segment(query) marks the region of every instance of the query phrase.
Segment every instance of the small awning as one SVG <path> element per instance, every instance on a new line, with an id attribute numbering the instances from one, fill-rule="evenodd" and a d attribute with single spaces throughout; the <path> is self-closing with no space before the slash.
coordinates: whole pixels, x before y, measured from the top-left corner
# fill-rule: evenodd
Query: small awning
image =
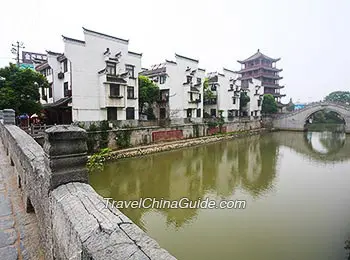
<path id="1" fill-rule="evenodd" d="M 44 104 L 42 105 L 44 109 L 52 108 L 56 108 L 64 106 L 65 107 L 67 107 L 70 102 L 72 101 L 72 97 L 66 97 L 62 98 L 53 103 Z"/>

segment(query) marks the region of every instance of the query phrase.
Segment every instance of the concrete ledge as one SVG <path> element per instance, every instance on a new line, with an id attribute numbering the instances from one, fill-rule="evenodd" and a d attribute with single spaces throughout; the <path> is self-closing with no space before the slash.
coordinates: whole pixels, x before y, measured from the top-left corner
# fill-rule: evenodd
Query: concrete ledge
<path id="1" fill-rule="evenodd" d="M 41 240 L 45 251 L 45 259 L 52 260 L 74 259 L 78 260 L 139 259 L 167 259 L 171 260 L 176 259 L 159 246 L 157 242 L 151 238 L 118 210 L 106 208 L 102 197 L 97 194 L 90 185 L 85 183 L 88 177 L 83 174 L 87 171 L 83 162 L 87 160 L 86 149 L 86 134 L 84 130 L 73 127 L 58 127 L 56 135 L 54 129 L 46 133 L 44 146 L 45 150 L 31 137 L 15 125 L 5 125 L 0 121 L 0 136 L 7 151 L 12 164 L 18 172 L 18 181 L 23 193 L 23 198 L 28 210 L 34 209 L 39 224 Z M 76 137 L 68 140 L 62 138 L 65 134 Z M 68 172 L 63 162 L 67 158 Z M 74 168 L 71 156 L 76 162 Z M 66 142 L 66 146 L 62 146 L 62 142 Z"/>
<path id="2" fill-rule="evenodd" d="M 52 192 L 52 206 L 54 246 L 61 250 L 55 250 L 58 254 L 59 259 L 141 259 L 167 259 L 171 260 L 175 258 L 159 246 L 157 242 L 148 236 L 129 219 L 118 210 L 114 208 L 106 208 L 104 199 L 96 193 L 90 185 L 79 183 L 70 183 L 59 187 Z"/>

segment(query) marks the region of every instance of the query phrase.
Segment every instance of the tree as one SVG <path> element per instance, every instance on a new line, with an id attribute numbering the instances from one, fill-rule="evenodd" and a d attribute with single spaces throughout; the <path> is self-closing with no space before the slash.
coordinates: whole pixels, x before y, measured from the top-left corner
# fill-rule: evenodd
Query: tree
<path id="1" fill-rule="evenodd" d="M 24 69 L 20 68 L 13 64 L 9 64 L 9 66 L 0 69 L 0 75 L 1 79 L 0 84 L 0 110 L 10 108 L 15 110 L 16 114 L 28 113 L 29 114 L 38 113 L 41 109 L 39 89 L 43 88 L 48 88 L 49 84 L 46 79 L 43 75 L 33 70 L 29 69 Z"/>
<path id="2" fill-rule="evenodd" d="M 159 87 L 150 79 L 146 76 L 144 76 L 140 75 L 138 79 L 139 81 L 139 109 L 140 113 L 143 113 L 146 106 L 146 105 L 150 105 L 157 101 L 159 98 Z"/>
<path id="3" fill-rule="evenodd" d="M 350 103 L 350 92 L 348 91 L 335 91 L 326 96 L 324 100 L 326 101 L 335 102 L 343 103 L 347 105 L 349 105 Z"/>
<path id="4" fill-rule="evenodd" d="M 244 92 L 241 92 L 240 99 L 240 110 L 241 112 L 243 108 L 245 108 L 250 101 L 250 97 L 249 97 L 247 92 L 246 91 L 242 91 Z"/>
<path id="5" fill-rule="evenodd" d="M 265 94 L 263 98 L 262 107 L 262 112 L 266 114 L 270 114 L 275 113 L 278 111 L 277 104 L 274 97 L 270 94 Z"/>
<path id="6" fill-rule="evenodd" d="M 203 100 L 206 101 L 207 101 L 214 97 L 214 95 L 212 91 L 209 86 L 209 82 L 208 78 L 205 78 L 203 84 Z"/>

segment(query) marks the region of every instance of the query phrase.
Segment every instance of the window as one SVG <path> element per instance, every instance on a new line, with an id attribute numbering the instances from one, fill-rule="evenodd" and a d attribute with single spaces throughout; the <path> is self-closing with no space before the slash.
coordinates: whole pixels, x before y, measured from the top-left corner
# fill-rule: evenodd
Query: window
<path id="1" fill-rule="evenodd" d="M 214 117 L 216 117 L 216 109 L 211 109 L 210 111 L 210 115 Z"/>
<path id="2" fill-rule="evenodd" d="M 120 85 L 116 84 L 110 84 L 110 96 L 113 97 L 119 97 L 120 95 Z"/>
<path id="3" fill-rule="evenodd" d="M 262 106 L 261 105 L 261 100 L 260 99 L 256 102 L 258 103 L 258 107 Z"/>
<path id="4" fill-rule="evenodd" d="M 197 78 L 197 84 L 201 84 L 201 78 Z"/>
<path id="5" fill-rule="evenodd" d="M 166 109 L 164 108 L 160 108 L 160 119 L 165 119 L 166 117 Z"/>
<path id="6" fill-rule="evenodd" d="M 201 109 L 197 109 L 197 118 L 200 118 L 201 116 Z"/>
<path id="7" fill-rule="evenodd" d="M 52 82 L 49 87 L 49 98 L 52 98 Z"/>
<path id="8" fill-rule="evenodd" d="M 236 104 L 236 99 L 237 98 L 233 97 L 233 104 Z"/>
<path id="9" fill-rule="evenodd" d="M 160 78 L 160 82 L 158 83 L 163 84 L 164 84 L 166 80 L 166 76 L 164 75 L 162 75 L 158 78 Z"/>
<path id="10" fill-rule="evenodd" d="M 213 84 L 211 86 L 211 91 L 216 91 L 216 86 L 217 85 Z"/>
<path id="11" fill-rule="evenodd" d="M 192 116 L 192 109 L 187 109 L 187 118 L 191 118 Z"/>
<path id="12" fill-rule="evenodd" d="M 126 118 L 127 120 L 131 120 L 135 119 L 135 113 L 134 109 L 135 111 L 134 107 L 127 107 L 126 110 Z"/>
<path id="13" fill-rule="evenodd" d="M 114 63 L 107 63 L 107 67 L 106 68 L 107 74 L 112 75 L 116 75 L 116 64 Z"/>
<path id="14" fill-rule="evenodd" d="M 107 120 L 117 120 L 117 108 L 113 107 L 109 107 L 108 109 L 107 107 Z"/>
<path id="15" fill-rule="evenodd" d="M 252 117 L 254 113 L 254 112 L 252 110 L 251 115 Z"/>
<path id="16" fill-rule="evenodd" d="M 63 64 L 63 68 L 64 72 L 67 72 L 68 70 L 68 65 L 67 60 L 68 59 L 64 60 Z"/>
<path id="17" fill-rule="evenodd" d="M 132 65 L 126 64 L 125 67 L 126 71 L 129 73 L 129 77 L 134 78 L 134 66 Z"/>
<path id="18" fill-rule="evenodd" d="M 191 91 L 190 96 L 190 101 L 193 101 L 193 93 Z"/>
<path id="19" fill-rule="evenodd" d="M 187 79 L 186 83 L 191 83 L 192 81 L 192 76 L 187 76 L 186 79 Z"/>
<path id="20" fill-rule="evenodd" d="M 68 97 L 69 96 L 68 83 L 69 82 L 64 82 L 64 97 Z"/>
<path id="21" fill-rule="evenodd" d="M 128 86 L 127 89 L 127 98 L 129 99 L 133 99 L 134 97 L 134 87 Z"/>

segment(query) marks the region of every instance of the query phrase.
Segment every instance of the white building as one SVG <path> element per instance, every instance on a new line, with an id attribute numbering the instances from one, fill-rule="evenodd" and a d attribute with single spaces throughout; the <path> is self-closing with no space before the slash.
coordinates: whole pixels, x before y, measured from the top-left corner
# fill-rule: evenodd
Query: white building
<path id="1" fill-rule="evenodd" d="M 42 72 L 46 66 L 51 69 L 50 75 L 46 75 L 49 81 L 52 85 L 52 99 L 48 99 L 48 103 L 45 107 L 52 110 L 58 105 L 64 104 L 66 111 L 71 101 L 71 121 L 78 121 L 124 120 L 138 120 L 138 74 L 141 70 L 141 60 L 142 54 L 135 53 L 128 50 L 128 45 L 129 41 L 83 28 L 84 37 L 84 41 L 63 36 L 64 46 L 64 54 L 48 52 L 48 57 L 47 66 L 43 64 L 36 68 Z"/>
<path id="2" fill-rule="evenodd" d="M 216 117 L 220 116 L 220 111 L 222 111 L 222 116 L 227 120 L 231 120 L 234 118 L 239 116 L 240 102 L 240 81 L 235 79 L 239 76 L 234 72 L 224 68 L 222 73 L 215 72 L 207 74 L 208 82 L 208 87 L 211 92 L 212 96 L 208 100 L 204 100 L 204 113 L 209 117 Z"/>
<path id="3" fill-rule="evenodd" d="M 203 113 L 203 84 L 205 76 L 205 70 L 198 67 L 199 61 L 194 59 L 175 54 L 175 61 L 171 61 L 167 60 L 163 63 L 151 66 L 149 70 L 144 70 L 141 74 L 149 77 L 158 84 L 161 91 L 161 96 L 159 104 L 159 110 L 156 116 L 161 119 L 169 118 L 174 122 L 182 122 L 185 117 L 189 120 L 187 121 L 198 122 L 202 121 Z"/>
<path id="4" fill-rule="evenodd" d="M 251 119 L 256 118 L 261 116 L 262 104 L 264 92 L 264 88 L 262 85 L 260 80 L 256 79 L 251 79 L 251 80 L 247 82 L 244 86 L 242 84 L 242 90 L 246 92 L 247 92 L 248 95 L 250 99 L 249 103 L 247 105 L 246 109 L 247 115 L 251 117 Z"/>

